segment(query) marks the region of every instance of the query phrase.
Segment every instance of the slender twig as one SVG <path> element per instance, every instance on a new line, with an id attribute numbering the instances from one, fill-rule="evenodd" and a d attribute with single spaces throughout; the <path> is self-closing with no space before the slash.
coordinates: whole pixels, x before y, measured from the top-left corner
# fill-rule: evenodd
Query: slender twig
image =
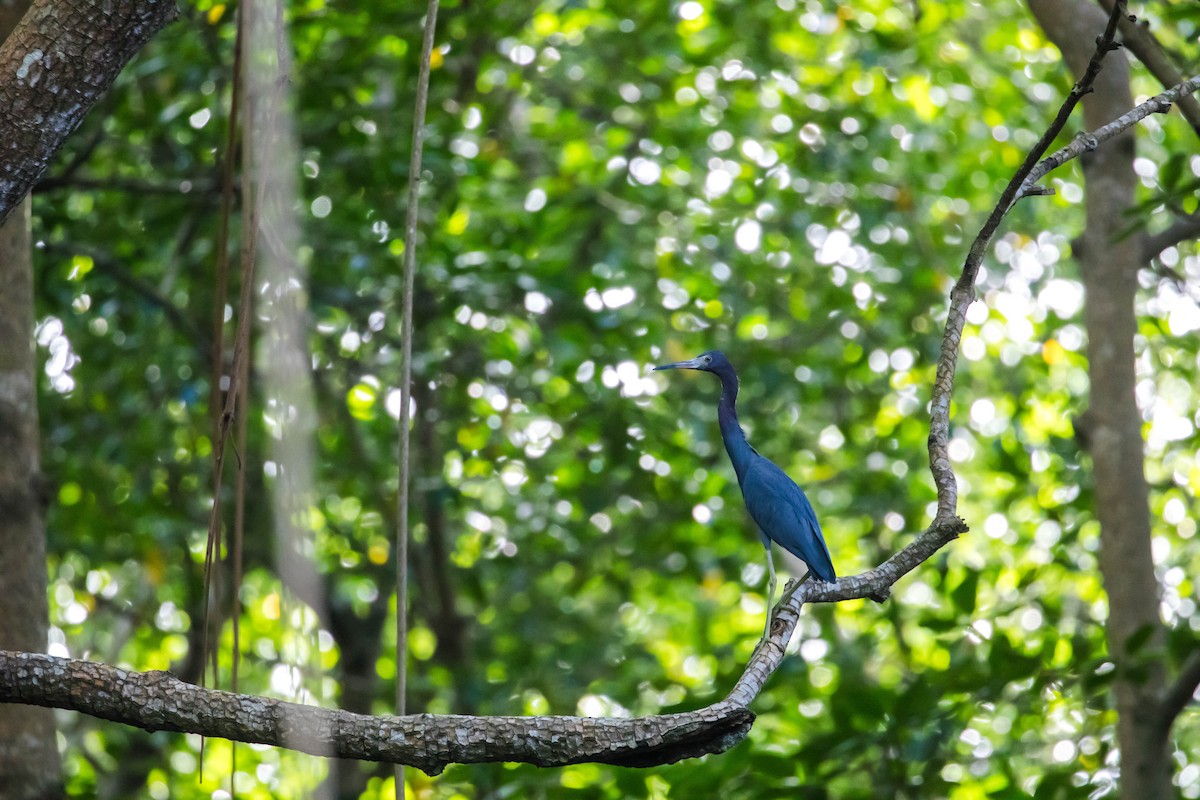
<path id="1" fill-rule="evenodd" d="M 232 542 L 231 609 L 232 630 L 231 655 L 231 691 L 237 692 L 239 688 L 239 673 L 241 652 L 240 621 L 242 610 L 240 594 L 244 578 L 244 548 L 247 490 L 247 459 L 250 358 L 248 354 L 240 363 L 241 378 L 237 381 L 238 391 L 236 411 L 236 445 L 239 456 L 236 467 L 234 526 Z M 236 796 L 233 792 L 232 780 L 237 771 L 236 746 L 231 746 L 230 789 L 231 796 Z"/>
<path id="2" fill-rule="evenodd" d="M 1119 19 L 1125 12 L 1125 0 L 1117 0 L 1104 32 L 1097 40 L 1096 50 L 1083 75 L 1071 90 L 1052 123 L 1031 150 L 1002 193 L 999 200 L 973 242 L 965 262 L 961 276 L 952 291 L 931 401 L 931 417 L 928 444 L 930 467 L 938 494 L 938 505 L 935 524 L 947 525 L 957 517 L 957 484 L 948 451 L 950 405 L 959 346 L 965 324 L 967 307 L 976 299 L 975 282 L 984 257 L 1003 219 L 1011 209 L 1039 164 L 1039 159 L 1062 130 L 1078 102 L 1090 92 L 1105 55 L 1118 47 L 1113 40 Z"/>
<path id="3" fill-rule="evenodd" d="M 412 371 L 411 367 L 413 330 L 412 317 L 418 214 L 425 118 L 428 96 L 429 75 L 439 0 L 429 0 L 425 21 L 422 51 L 414 105 L 412 147 L 408 187 L 403 261 L 404 283 L 403 298 L 401 399 L 399 421 L 399 469 L 396 576 L 397 606 L 396 639 L 396 662 L 397 678 L 395 700 L 396 715 L 406 714 L 407 652 L 408 538 L 408 520 L 410 472 L 410 407 Z M 395 796 L 400 800 L 406 796 L 404 765 L 399 765 L 395 771 Z"/>
<path id="4" fill-rule="evenodd" d="M 238 116 L 241 99 L 241 74 L 244 13 L 238 8 L 235 36 L 227 131 L 220 175 L 220 202 L 215 287 L 211 322 L 212 330 L 211 382 L 209 412 L 212 416 L 214 441 L 221 444 L 213 449 L 213 507 L 206 546 L 204 581 L 204 630 L 209 631 L 209 611 L 212 606 L 211 585 L 214 551 L 220 531 L 220 501 L 224 440 L 228 427 L 221 401 L 224 370 L 224 314 L 228 290 L 230 221 L 233 212 L 234 176 L 238 138 Z M 238 471 L 234 541 L 230 543 L 235 566 L 231 590 L 232 604 L 231 614 L 233 641 L 231 668 L 231 687 L 236 693 L 239 683 L 240 633 L 240 588 L 242 563 L 241 540 L 244 505 L 244 464 L 239 462 Z M 246 420 L 238 418 L 238 450 L 244 453 Z M 242 379 L 231 379 L 231 386 L 245 382 L 247 358 L 236 366 Z M 239 405 L 234 409 L 244 415 L 246 389 L 240 385 Z M 230 776 L 236 774 L 236 746 L 231 746 Z M 206 662 L 204 650 L 209 642 L 207 636 L 202 639 L 201 662 L 203 671 Z M 203 770 L 203 744 L 202 740 L 201 774 Z"/>
<path id="5" fill-rule="evenodd" d="M 241 55 L 240 50 L 241 26 L 241 10 L 234 10 L 239 19 L 234 47 L 233 76 L 231 83 L 227 131 L 220 180 L 221 194 L 217 242 L 216 280 L 212 313 L 212 360 L 213 378 L 210 390 L 210 412 L 214 418 L 214 433 L 219 435 L 219 413 L 221 394 L 221 379 L 224 373 L 224 315 L 228 288 L 229 260 L 229 236 L 234 190 L 235 149 L 237 142 Z"/>
<path id="6" fill-rule="evenodd" d="M 1155 113 L 1168 113 L 1179 98 L 1189 96 L 1200 90 L 1200 75 L 1197 75 L 1141 103 L 1117 119 L 1093 131 L 1080 134 L 1069 143 L 1038 163 L 1025 179 L 1017 198 L 1033 193 L 1034 184 L 1047 174 L 1067 162 L 1095 149 L 1101 144 L 1121 134 L 1143 119 Z"/>

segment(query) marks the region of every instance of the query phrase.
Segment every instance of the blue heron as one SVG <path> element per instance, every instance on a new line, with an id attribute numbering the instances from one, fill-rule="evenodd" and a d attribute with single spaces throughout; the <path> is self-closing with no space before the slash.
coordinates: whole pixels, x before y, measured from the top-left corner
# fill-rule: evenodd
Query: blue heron
<path id="1" fill-rule="evenodd" d="M 693 359 L 657 366 L 654 370 L 687 369 L 710 372 L 720 379 L 722 387 L 717 416 L 722 439 L 737 476 L 747 510 L 757 526 L 766 551 L 769 576 L 767 599 L 767 618 L 763 638 L 769 637 L 772 605 L 776 581 L 771 548 L 772 540 L 806 563 L 808 572 L 801 581 L 811 576 L 822 582 L 833 582 L 837 578 L 815 511 L 803 491 L 774 463 L 757 453 L 747 440 L 739 424 L 735 406 L 738 390 L 738 379 L 734 368 L 725 355 L 718 351 L 708 351 Z"/>

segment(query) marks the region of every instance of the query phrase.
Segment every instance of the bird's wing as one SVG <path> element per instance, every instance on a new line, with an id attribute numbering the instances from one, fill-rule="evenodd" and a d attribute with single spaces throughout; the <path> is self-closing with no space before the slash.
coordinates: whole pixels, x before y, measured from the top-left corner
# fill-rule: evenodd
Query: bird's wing
<path id="1" fill-rule="evenodd" d="M 828 582 L 836 580 L 835 570 L 814 510 L 804 493 L 780 468 L 762 456 L 753 459 L 746 472 L 742 488 L 748 512 L 765 535 L 805 562 L 816 578 Z"/>

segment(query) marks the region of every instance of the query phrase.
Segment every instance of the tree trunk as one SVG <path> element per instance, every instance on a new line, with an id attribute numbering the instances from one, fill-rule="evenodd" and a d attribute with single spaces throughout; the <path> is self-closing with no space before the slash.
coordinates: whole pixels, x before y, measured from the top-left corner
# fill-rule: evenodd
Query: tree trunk
<path id="1" fill-rule="evenodd" d="M 0 165 L 0 569 L 0 590 L 5 610 L 0 616 L 0 648 L 39 652 L 47 648 L 48 613 L 44 526 L 44 484 L 40 472 L 35 350 L 29 190 L 67 136 L 142 43 L 178 14 L 173 2 L 94 2 L 62 3 L 51 0 L 0 0 L 0 139 L 10 151 Z M 0 705 L 0 800 L 61 796 L 62 778 L 53 715 L 49 710 Z"/>
<path id="2" fill-rule="evenodd" d="M 1143 470 L 1142 420 L 1135 400 L 1134 307 L 1140 258 L 1137 237 L 1116 235 L 1127 226 L 1127 212 L 1133 207 L 1136 179 L 1133 167 L 1135 140 L 1131 130 L 1082 160 L 1085 183 L 1086 227 L 1074 247 L 1085 289 L 1090 391 L 1087 438 L 1092 457 L 1096 510 L 1101 526 L 1100 568 L 1108 598 L 1109 616 L 1106 634 L 1111 658 L 1117 666 L 1115 686 L 1121 766 L 1120 797 L 1124 800 L 1157 800 L 1171 796 L 1171 763 L 1158 711 L 1165 675 L 1159 649 L 1163 641 L 1159 591 L 1152 560 L 1148 489 Z M 1075 75 L 1082 73 L 1109 15 L 1088 0 L 1028 0 L 1032 11 Z M 1093 92 L 1083 100 L 1086 128 L 1093 129 L 1116 118 L 1132 107 L 1128 60 L 1121 50 L 1108 55 Z"/>
<path id="3" fill-rule="evenodd" d="M 26 649 L 43 652 L 48 644 L 48 602 L 43 511 L 40 482 L 33 291 L 29 200 L 28 196 L 0 228 L 0 556 L 0 597 L 5 597 L 5 613 L 0 614 L 0 649 Z M 62 775 L 52 710 L 0 704 L 0 800 L 52 797 L 61 793 Z M 0 44 L 7 38 L 29 6 L 28 2 L 0 2 Z"/>
<path id="4" fill-rule="evenodd" d="M 0 648 L 44 652 L 48 642 L 47 573 L 44 534 L 44 502 L 39 462 L 38 417 L 36 399 L 36 365 L 33 334 L 34 322 L 30 224 L 30 201 L 27 197 L 0 228 L 0 555 L 0 597 L 4 597 L 4 613 L 0 614 Z M 0 800 L 30 799 L 55 796 L 61 792 L 61 769 L 52 710 L 0 704 Z"/>

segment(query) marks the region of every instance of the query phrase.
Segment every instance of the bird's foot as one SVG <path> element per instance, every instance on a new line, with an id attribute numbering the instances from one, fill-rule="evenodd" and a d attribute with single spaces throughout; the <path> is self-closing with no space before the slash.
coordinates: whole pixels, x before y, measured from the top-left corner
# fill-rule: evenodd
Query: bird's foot
<path id="1" fill-rule="evenodd" d="M 770 640 L 772 623 L 777 613 L 791 598 L 794 594 L 811 576 L 812 572 L 807 572 L 797 580 L 789 581 L 778 603 L 773 606 L 769 605 L 763 636 L 760 642 L 760 646 Z M 773 592 L 771 590 L 768 595 L 768 602 Z"/>

